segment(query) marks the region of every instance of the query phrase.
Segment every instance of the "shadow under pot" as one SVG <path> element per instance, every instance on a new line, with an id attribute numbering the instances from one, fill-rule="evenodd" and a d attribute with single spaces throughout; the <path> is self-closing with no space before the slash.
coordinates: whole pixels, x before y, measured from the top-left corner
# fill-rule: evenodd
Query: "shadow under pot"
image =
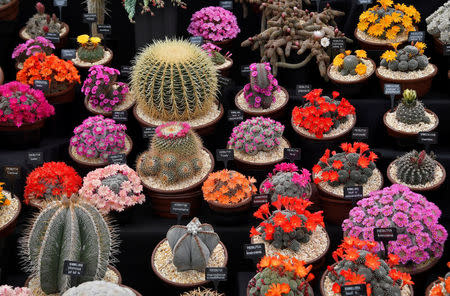
<path id="1" fill-rule="evenodd" d="M 69 103 L 73 101 L 75 97 L 75 83 L 71 83 L 73 84 L 70 84 L 65 88 L 61 90 L 57 90 L 52 92 L 46 91 L 48 92 L 44 92 L 45 96 L 49 103 L 53 105 L 58 104 L 60 104 Z"/>

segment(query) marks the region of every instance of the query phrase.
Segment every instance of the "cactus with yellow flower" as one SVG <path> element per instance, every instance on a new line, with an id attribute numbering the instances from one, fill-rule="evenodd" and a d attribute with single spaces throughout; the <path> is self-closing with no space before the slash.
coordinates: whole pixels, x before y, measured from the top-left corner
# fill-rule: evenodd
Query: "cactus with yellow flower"
<path id="1" fill-rule="evenodd" d="M 361 76 L 367 73 L 367 67 L 363 60 L 367 59 L 367 55 L 366 51 L 362 50 L 355 50 L 354 55 L 350 50 L 346 50 L 346 51 L 339 54 L 333 59 L 333 66 L 337 68 L 338 72 L 343 76 L 351 75 L 353 76 L 357 75 Z"/>
<path id="2" fill-rule="evenodd" d="M 101 44 L 101 38 L 97 37 L 92 37 L 86 34 L 77 36 L 77 41 L 80 45 L 77 51 L 77 55 L 80 60 L 84 62 L 91 63 L 95 63 L 103 59 L 105 55 L 105 49 Z"/>
<path id="3" fill-rule="evenodd" d="M 397 48 L 400 43 L 395 43 L 391 44 L 394 50 L 387 50 L 381 55 L 381 59 L 380 66 L 387 68 L 392 71 L 396 71 L 409 72 L 419 70 L 424 70 L 428 66 L 429 62 L 428 57 L 424 55 L 424 49 L 426 48 L 426 44 L 422 42 L 417 42 L 414 44 L 408 45 L 403 48 L 399 50 Z"/>
<path id="4" fill-rule="evenodd" d="M 3 192 L 3 185 L 5 185 L 5 183 L 1 182 L 0 183 L 0 207 L 5 206 L 11 205 L 10 204 L 11 202 L 6 196 Z"/>

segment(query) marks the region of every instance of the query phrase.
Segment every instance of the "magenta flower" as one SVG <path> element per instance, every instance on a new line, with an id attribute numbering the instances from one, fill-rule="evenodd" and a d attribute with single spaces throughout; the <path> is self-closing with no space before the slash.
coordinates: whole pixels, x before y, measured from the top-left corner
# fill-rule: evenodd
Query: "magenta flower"
<path id="1" fill-rule="evenodd" d="M 408 222 L 408 217 L 406 214 L 399 212 L 397 212 L 392 218 L 392 220 L 395 224 L 398 227 L 402 228 L 407 226 Z"/>

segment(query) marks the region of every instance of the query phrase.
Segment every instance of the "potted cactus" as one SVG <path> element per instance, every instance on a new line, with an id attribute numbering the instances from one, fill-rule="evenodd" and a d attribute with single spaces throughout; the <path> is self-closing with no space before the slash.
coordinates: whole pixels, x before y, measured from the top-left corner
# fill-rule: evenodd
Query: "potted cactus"
<path id="1" fill-rule="evenodd" d="M 216 68 L 208 54 L 199 47 L 184 40 L 166 40 L 164 41 L 157 41 L 147 47 L 136 57 L 132 75 L 131 86 L 132 92 L 136 99 L 137 103 L 133 110 L 136 118 L 142 126 L 151 126 L 155 127 L 166 122 L 175 121 L 187 121 L 190 126 L 201 134 L 212 133 L 219 120 L 223 115 L 223 108 L 217 101 L 218 84 Z M 161 66 L 167 70 L 160 73 Z M 173 95 L 169 97 L 165 96 L 169 93 Z M 189 94 L 188 99 L 185 94 Z"/>
<path id="2" fill-rule="evenodd" d="M 394 49 L 385 51 L 381 56 L 380 66 L 376 70 L 376 75 L 380 80 L 380 84 L 383 90 L 385 83 L 396 83 L 400 84 L 402 90 L 411 89 L 416 91 L 419 97 L 423 97 L 430 90 L 433 78 L 437 73 L 438 70 L 436 66 L 430 63 L 428 57 L 423 54 L 426 47 L 425 43 L 421 42 L 417 42 L 413 45 L 408 45 L 401 49 L 397 49 L 398 43 L 392 45 Z"/>
<path id="3" fill-rule="evenodd" d="M 50 203 L 38 213 L 26 231 L 21 241 L 22 255 L 28 271 L 32 271 L 32 275 L 27 280 L 25 286 L 32 290 L 33 295 L 63 294 L 66 290 L 87 281 L 98 280 L 103 280 L 119 284 L 121 283 L 120 273 L 114 268 L 109 265 L 112 257 L 117 252 L 113 246 L 117 246 L 116 235 L 109 224 L 98 211 L 95 207 L 80 200 L 74 194 L 70 199 L 64 198 Z M 62 273 L 60 268 L 66 260 L 84 263 L 84 276 L 75 278 Z M 83 247 L 79 243 L 83 241 Z"/>
<path id="4" fill-rule="evenodd" d="M 249 66 L 250 72 L 249 71 L 250 83 L 246 84 L 242 90 L 235 95 L 235 103 L 236 107 L 244 112 L 248 116 L 265 116 L 273 118 L 279 118 L 284 114 L 284 110 L 288 102 L 289 98 L 287 90 L 279 86 L 277 79 L 271 74 L 271 67 L 269 63 L 254 63 Z"/>
<path id="5" fill-rule="evenodd" d="M 1 287 L 0 285 L 0 295 L 9 296 L 33 296 L 30 289 L 23 287 L 14 287 L 6 285 L 2 285 Z"/>
<path id="6" fill-rule="evenodd" d="M 399 257 L 400 265 L 396 268 L 414 275 L 425 272 L 435 265 L 444 252 L 444 244 L 448 235 L 446 229 L 438 223 L 441 211 L 435 204 L 430 202 L 423 196 L 413 192 L 405 186 L 398 183 L 380 190 L 371 192 L 369 196 L 358 201 L 356 206 L 350 211 L 349 218 L 344 221 L 342 225 L 345 236 L 353 236 L 374 242 L 374 227 L 381 228 L 390 227 L 397 228 L 397 240 L 388 242 L 388 252 Z M 373 251 L 380 251 L 384 247 L 378 242 Z"/>
<path id="7" fill-rule="evenodd" d="M 180 201 L 191 203 L 191 215 L 194 215 L 200 209 L 202 196 L 201 185 L 212 171 L 214 167 L 214 159 L 210 152 L 203 146 L 200 137 L 193 131 L 188 123 L 184 122 L 168 122 L 157 127 L 154 135 L 151 141 L 149 149 L 140 155 L 137 160 L 136 170 L 151 199 L 152 208 L 157 215 L 168 217 L 174 217 L 170 212 L 170 206 L 171 202 Z"/>
<path id="8" fill-rule="evenodd" d="M 450 273 L 448 272 L 447 272 L 444 278 L 440 277 L 435 281 L 430 284 L 427 288 L 425 294 L 425 296 L 446 296 L 450 295 Z M 448 262 L 447 265 L 450 269 L 450 262 Z"/>
<path id="9" fill-rule="evenodd" d="M 19 11 L 19 0 L 0 0 L 0 20 L 3 21 L 10 21 L 15 20 L 17 16 Z"/>
<path id="10" fill-rule="evenodd" d="M 314 296 L 313 290 L 309 283 L 314 279 L 314 275 L 310 272 L 313 266 L 308 265 L 304 262 L 291 257 L 285 256 L 280 254 L 272 256 L 267 255 L 262 258 L 258 264 L 258 272 L 249 282 L 247 288 L 247 296 L 269 296 L 273 295 L 288 296 L 300 296 L 305 295 Z"/>
<path id="11" fill-rule="evenodd" d="M 55 14 L 50 15 L 45 13 L 45 6 L 40 2 L 36 2 L 36 9 L 37 13 L 32 16 L 27 22 L 26 26 L 22 28 L 19 32 L 19 37 L 25 41 L 36 38 L 37 36 L 41 36 L 45 37 L 46 33 L 54 33 L 59 34 L 60 40 L 59 42 L 54 44 L 57 48 L 61 48 L 66 44 L 69 32 L 69 27 L 66 23 L 62 22 L 57 18 Z"/>
<path id="12" fill-rule="evenodd" d="M 292 116 L 291 123 L 295 132 L 304 138 L 309 139 L 322 141 L 323 140 L 332 140 L 344 137 L 350 132 L 356 123 L 356 114 L 355 109 L 346 98 L 338 99 L 340 92 L 332 91 L 332 98 L 326 96 L 322 96 L 322 89 L 315 89 L 303 97 L 308 101 L 300 107 L 295 107 L 292 112 Z"/>
<path id="13" fill-rule="evenodd" d="M 228 77 L 229 75 L 230 70 L 233 65 L 233 61 L 231 58 L 232 54 L 231 53 L 227 51 L 226 54 L 221 54 L 222 48 L 212 43 L 208 42 L 209 43 L 205 43 L 200 47 L 205 51 L 206 51 L 211 58 L 216 67 L 216 68 L 220 73 L 223 77 Z"/>
<path id="14" fill-rule="evenodd" d="M 78 44 L 80 45 L 76 53 L 76 57 L 72 61 L 76 67 L 87 70 L 93 66 L 98 65 L 109 65 L 113 57 L 113 52 L 108 48 L 106 48 L 100 44 L 101 42 L 101 38 L 87 35 L 88 34 L 78 35 L 77 40 Z"/>
<path id="15" fill-rule="evenodd" d="M 4 183 L 0 181 L 0 238 L 4 238 L 14 231 L 19 214 L 21 210 L 21 204 L 20 199 L 14 196 L 9 192 L 3 189 Z M 0 290 L 1 293 L 1 287 Z"/>
<path id="16" fill-rule="evenodd" d="M 207 224 L 203 224 L 195 216 L 186 226 L 182 225 L 176 225 L 171 227 L 166 234 L 166 238 L 159 243 L 152 252 L 151 261 L 152 270 L 163 282 L 169 285 L 184 289 L 201 286 L 208 283 L 205 278 L 205 271 L 206 267 L 224 267 L 227 265 L 228 257 L 227 249 L 218 236 L 211 225 Z"/>
<path id="17" fill-rule="evenodd" d="M 420 14 L 413 5 L 398 4 L 394 4 L 392 0 L 377 0 L 378 4 L 366 10 L 359 17 L 359 21 L 354 33 L 355 37 L 358 41 L 360 46 L 366 50 L 384 50 L 389 49 L 391 43 L 403 43 L 407 41 L 409 31 L 416 31 L 415 24 L 419 23 L 421 19 Z"/>
<path id="18" fill-rule="evenodd" d="M 450 2 L 448 1 L 435 11 L 425 19 L 427 26 L 427 32 L 433 36 L 433 41 L 435 50 L 442 56 L 444 52 L 444 48 L 446 44 L 450 44 Z"/>
<path id="19" fill-rule="evenodd" d="M 368 295 L 378 296 L 401 295 L 413 295 L 414 293 L 412 286 L 414 284 L 411 279 L 411 275 L 403 272 L 395 268 L 399 261 L 399 257 L 395 255 L 389 254 L 389 258 L 381 259 L 377 254 L 373 253 L 376 243 L 358 239 L 354 237 L 344 237 L 343 242 L 333 254 L 333 258 L 336 262 L 334 265 L 328 266 L 320 281 L 321 294 L 324 296 L 330 296 L 341 295 L 344 286 L 349 285 L 364 285 Z"/>
<path id="20" fill-rule="evenodd" d="M 12 58 L 16 60 L 15 66 L 17 70 L 21 70 L 26 59 L 33 55 L 37 52 L 42 52 L 48 55 L 52 53 L 55 47 L 51 41 L 41 36 L 37 36 L 36 38 L 27 40 L 27 41 L 18 45 L 14 50 L 12 54 Z"/>
<path id="21" fill-rule="evenodd" d="M 62 294 L 61 296 L 77 296 L 81 295 L 86 296 L 107 295 L 122 296 L 142 296 L 140 293 L 131 288 L 126 286 L 104 281 L 88 281 L 90 282 L 85 282 L 80 285 L 76 287 L 71 288 Z"/>
<path id="22" fill-rule="evenodd" d="M 84 82 L 81 90 L 85 96 L 84 104 L 87 110 L 96 115 L 111 116 L 113 111 L 127 111 L 135 104 L 135 99 L 129 92 L 128 84 L 122 82 L 118 82 L 117 79 L 120 74 L 120 71 L 116 69 L 100 65 L 90 67 L 89 74 Z"/>
<path id="23" fill-rule="evenodd" d="M 408 187 L 415 192 L 420 192 L 436 190 L 442 185 L 446 178 L 446 171 L 443 165 L 436 161 L 434 153 L 427 154 L 425 150 L 419 152 L 414 150 L 404 154 L 395 160 L 388 166 L 387 173 L 388 179 L 394 184 L 402 184 Z"/>

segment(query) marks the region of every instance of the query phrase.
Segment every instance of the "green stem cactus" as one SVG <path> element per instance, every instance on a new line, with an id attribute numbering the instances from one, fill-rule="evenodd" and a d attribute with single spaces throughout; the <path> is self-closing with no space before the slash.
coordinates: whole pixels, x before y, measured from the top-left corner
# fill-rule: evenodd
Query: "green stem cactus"
<path id="1" fill-rule="evenodd" d="M 426 123 L 430 123 L 430 118 L 426 115 L 426 111 L 424 106 L 422 102 L 417 99 L 417 94 L 415 90 L 406 89 L 403 93 L 403 97 L 400 104 L 397 107 L 395 116 L 397 120 L 403 123 L 411 125 L 414 124 L 418 124 L 422 122 Z"/>
<path id="2" fill-rule="evenodd" d="M 397 51 L 388 50 L 382 54 L 381 58 L 380 66 L 387 68 L 392 71 L 410 72 L 414 71 L 423 70 L 428 66 L 429 62 L 428 57 L 423 54 L 426 44 L 417 41 L 415 45 L 408 45 L 401 49 Z"/>
<path id="3" fill-rule="evenodd" d="M 434 154 L 428 155 L 423 149 L 420 153 L 414 150 L 405 154 L 396 160 L 395 163 L 397 170 L 396 177 L 402 182 L 411 185 L 423 185 L 434 180 L 437 163 L 434 158 Z"/>

